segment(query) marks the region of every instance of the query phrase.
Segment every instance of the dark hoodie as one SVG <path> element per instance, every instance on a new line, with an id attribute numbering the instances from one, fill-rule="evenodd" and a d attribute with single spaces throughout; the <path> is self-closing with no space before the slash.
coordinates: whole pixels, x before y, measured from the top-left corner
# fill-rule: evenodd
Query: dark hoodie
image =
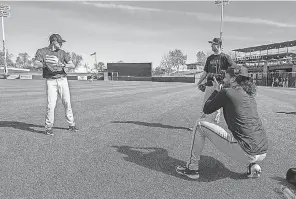
<path id="1" fill-rule="evenodd" d="M 257 109 L 257 105 L 254 97 L 248 95 L 243 89 L 237 88 L 225 88 L 220 91 L 214 91 L 212 95 L 208 99 L 205 104 L 203 110 L 205 114 L 210 114 L 221 108 L 223 108 L 224 117 L 229 129 L 232 133 L 234 137 L 238 142 L 245 152 L 250 155 L 258 155 L 266 153 L 268 148 L 268 140 L 264 129 L 261 121 L 258 114 Z"/>

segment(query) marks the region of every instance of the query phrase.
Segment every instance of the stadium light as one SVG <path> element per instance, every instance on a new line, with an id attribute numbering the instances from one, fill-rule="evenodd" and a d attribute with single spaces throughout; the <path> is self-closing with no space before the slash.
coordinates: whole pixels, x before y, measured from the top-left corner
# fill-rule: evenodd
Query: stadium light
<path id="1" fill-rule="evenodd" d="M 220 32 L 220 39 L 223 40 L 222 38 L 223 38 L 222 34 L 223 24 L 223 18 L 224 10 L 224 6 L 229 4 L 229 0 L 215 0 L 215 4 L 219 6 L 221 6 L 221 17 Z"/>
<path id="2" fill-rule="evenodd" d="M 2 30 L 3 40 L 3 44 L 4 60 L 4 72 L 6 76 L 8 72 L 7 67 L 6 55 L 7 51 L 6 53 L 5 39 L 4 22 L 4 17 L 10 17 L 10 12 L 9 12 L 11 9 L 9 5 L 6 5 L 0 4 L 0 16 L 2 19 Z"/>

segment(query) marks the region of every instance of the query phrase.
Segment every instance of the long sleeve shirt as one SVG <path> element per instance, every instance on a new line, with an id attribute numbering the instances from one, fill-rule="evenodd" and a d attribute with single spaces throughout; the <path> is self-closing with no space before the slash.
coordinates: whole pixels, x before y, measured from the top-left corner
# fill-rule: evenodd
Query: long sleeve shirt
<path id="1" fill-rule="evenodd" d="M 234 137 L 245 152 L 250 155 L 259 155 L 267 152 L 268 148 L 268 140 L 264 129 L 261 121 L 258 114 L 257 109 L 257 105 L 254 97 L 248 95 L 243 89 L 239 88 L 226 88 L 219 91 L 214 91 L 208 99 L 205 104 L 203 110 L 205 114 L 210 114 L 223 107 L 223 112 L 225 120 L 229 130 L 231 131 Z"/>

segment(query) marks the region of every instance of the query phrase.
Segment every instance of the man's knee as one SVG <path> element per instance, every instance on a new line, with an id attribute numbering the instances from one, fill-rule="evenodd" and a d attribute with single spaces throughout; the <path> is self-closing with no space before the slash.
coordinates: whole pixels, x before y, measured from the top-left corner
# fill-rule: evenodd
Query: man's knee
<path id="1" fill-rule="evenodd" d="M 235 143 L 237 142 L 232 135 L 233 134 L 228 133 L 226 130 L 219 126 L 213 123 L 206 121 L 201 121 L 199 122 L 199 126 L 201 130 L 201 131 L 205 136 L 209 137 L 213 137 L 213 135 L 217 136 L 226 140 L 230 142 Z"/>
<path id="2" fill-rule="evenodd" d="M 199 125 L 205 127 L 213 125 L 216 125 L 212 123 L 204 120 L 203 121 L 199 121 Z"/>

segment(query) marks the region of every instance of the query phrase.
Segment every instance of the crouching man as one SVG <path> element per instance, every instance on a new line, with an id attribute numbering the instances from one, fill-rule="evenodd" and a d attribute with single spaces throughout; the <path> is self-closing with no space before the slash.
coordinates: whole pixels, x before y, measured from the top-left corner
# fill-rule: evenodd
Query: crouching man
<path id="1" fill-rule="evenodd" d="M 213 123 L 201 120 L 198 120 L 193 130 L 193 135 L 189 161 L 188 161 L 186 166 L 176 166 L 176 172 L 192 179 L 199 179 L 199 169 L 198 165 L 204 146 L 207 137 L 216 147 L 227 155 L 247 166 L 247 177 L 253 178 L 260 177 L 261 169 L 258 163 L 266 157 L 268 146 L 268 140 L 264 128 L 258 115 L 256 102 L 254 97 L 256 93 L 256 87 L 248 76 L 248 71 L 244 66 L 240 67 L 236 66 L 228 69 L 223 80 L 223 88 L 220 87 L 216 79 L 214 79 L 213 84 L 215 90 L 205 103 L 203 110 L 205 114 L 210 114 L 222 108 L 223 110 L 224 117 L 230 132 L 228 132 L 219 126 Z"/>

